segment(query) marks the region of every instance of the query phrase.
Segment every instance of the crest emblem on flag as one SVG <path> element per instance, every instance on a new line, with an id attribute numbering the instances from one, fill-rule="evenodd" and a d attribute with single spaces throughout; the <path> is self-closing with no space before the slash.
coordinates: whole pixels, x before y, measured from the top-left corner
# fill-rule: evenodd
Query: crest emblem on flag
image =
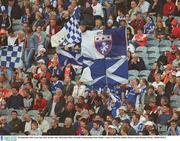
<path id="1" fill-rule="evenodd" d="M 99 53 L 105 56 L 111 51 L 112 47 L 112 36 L 110 35 L 97 35 L 99 36 L 95 36 L 95 47 Z"/>

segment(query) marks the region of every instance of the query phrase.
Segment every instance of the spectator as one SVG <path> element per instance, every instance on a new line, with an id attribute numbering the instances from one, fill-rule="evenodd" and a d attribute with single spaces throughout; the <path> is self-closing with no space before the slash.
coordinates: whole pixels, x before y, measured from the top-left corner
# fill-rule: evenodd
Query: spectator
<path id="1" fill-rule="evenodd" d="M 149 11 L 149 15 L 152 16 L 156 16 L 162 13 L 162 4 L 160 0 L 153 0 L 153 2 L 150 6 Z"/>
<path id="2" fill-rule="evenodd" d="M 178 125 L 177 127 L 177 124 L 175 120 L 172 120 L 170 124 L 172 125 L 168 128 L 167 134 L 168 132 L 168 135 L 172 135 L 170 136 L 175 135 L 180 135 L 180 129 Z"/>
<path id="3" fill-rule="evenodd" d="M 139 0 L 139 2 L 138 6 L 140 10 L 140 11 L 142 14 L 147 15 L 150 5 L 150 3 L 144 0 Z"/>
<path id="4" fill-rule="evenodd" d="M 39 128 L 44 135 L 48 130 L 49 130 L 50 126 L 47 120 L 43 119 L 45 118 L 43 114 L 39 113 L 37 116 L 37 120 Z"/>
<path id="5" fill-rule="evenodd" d="M 0 116 L 0 134 L 3 135 L 10 135 L 11 131 L 10 133 L 11 129 L 11 128 L 7 122 L 7 117 L 5 116 Z"/>
<path id="6" fill-rule="evenodd" d="M 130 21 L 133 21 L 136 17 L 136 15 L 139 10 L 139 7 L 138 9 L 137 4 L 135 0 L 132 0 L 131 3 L 131 8 L 128 13 L 129 13 Z"/>
<path id="7" fill-rule="evenodd" d="M 175 9 L 175 3 L 171 0 L 166 0 L 166 2 L 163 6 L 163 16 L 168 16 L 168 15 L 173 13 Z"/>
<path id="8" fill-rule="evenodd" d="M 24 121 L 22 123 L 22 131 L 25 135 L 29 135 L 31 130 L 31 125 L 33 121 L 34 123 L 35 119 L 34 121 L 28 113 L 26 113 L 23 115 L 23 119 Z"/>
<path id="9" fill-rule="evenodd" d="M 93 16 L 101 16 L 103 19 L 104 15 L 102 5 L 100 3 L 99 4 L 97 0 L 93 0 L 92 3 L 93 12 Z"/>
<path id="10" fill-rule="evenodd" d="M 130 121 L 129 119 L 125 119 L 124 121 L 123 119 L 123 124 L 120 130 L 121 130 L 121 134 L 124 135 L 136 135 L 136 132 L 132 126 L 131 128 Z"/>
<path id="11" fill-rule="evenodd" d="M 76 103 L 75 109 L 76 107 L 76 112 L 74 116 L 74 123 L 76 121 L 76 117 L 79 115 L 83 118 L 87 119 L 88 117 L 88 111 L 85 109 L 84 109 L 83 105 L 78 103 L 77 105 Z"/>
<path id="12" fill-rule="evenodd" d="M 8 30 L 12 28 L 12 22 L 10 18 L 11 17 L 9 17 L 7 12 L 8 12 L 6 8 L 7 7 L 1 6 L 2 17 L 1 15 L 0 18 L 0 28 L 6 28 L 4 29 Z"/>
<path id="13" fill-rule="evenodd" d="M 103 128 L 98 121 L 94 121 L 93 123 L 93 127 L 90 131 L 90 134 L 93 136 L 98 136 L 102 135 L 102 134 L 104 130 Z"/>
<path id="14" fill-rule="evenodd" d="M 119 117 L 122 121 L 128 119 L 129 121 L 129 117 L 126 113 L 127 110 L 125 106 L 121 106 L 117 111 L 116 117 Z"/>
<path id="15" fill-rule="evenodd" d="M 62 129 L 61 128 L 60 126 L 59 128 L 58 121 L 56 118 L 53 118 L 51 121 L 51 128 L 49 129 L 48 130 L 46 134 L 47 135 L 60 135 Z"/>
<path id="16" fill-rule="evenodd" d="M 141 29 L 138 29 L 137 32 L 137 34 L 135 34 L 132 40 L 134 42 L 134 46 L 137 48 L 139 46 L 146 46 L 147 42 L 147 36 L 144 34 L 143 33 Z"/>
<path id="17" fill-rule="evenodd" d="M 42 135 L 42 133 L 39 127 L 38 128 L 38 123 L 35 121 L 34 120 L 31 124 L 30 136 L 31 135 L 38 135 L 36 136 Z"/>
<path id="18" fill-rule="evenodd" d="M 7 100 L 6 107 L 11 108 L 18 109 L 22 109 L 24 106 L 23 101 L 23 97 L 19 94 L 18 90 L 19 91 L 18 85 L 17 87 L 14 83 L 14 86 L 12 86 L 12 94 Z"/>
<path id="19" fill-rule="evenodd" d="M 75 135 L 75 130 L 72 126 L 72 121 L 73 123 L 72 118 L 68 117 L 65 118 L 64 127 L 62 127 L 61 135 Z"/>
<path id="20" fill-rule="evenodd" d="M 150 34 L 154 33 L 154 29 L 155 27 L 153 20 L 151 17 L 147 17 L 146 20 L 146 24 L 144 26 L 144 33 L 146 34 Z"/>
<path id="21" fill-rule="evenodd" d="M 37 97 L 34 101 L 33 109 L 36 110 L 42 111 L 46 108 L 47 102 L 48 101 L 44 98 L 43 97 L 42 93 L 38 93 L 37 96 Z"/>
<path id="22" fill-rule="evenodd" d="M 18 118 L 18 114 L 17 111 L 13 111 L 11 112 L 12 120 L 7 124 L 9 124 L 11 131 L 11 133 L 20 133 L 22 130 L 22 121 Z"/>
<path id="23" fill-rule="evenodd" d="M 64 83 L 63 90 L 63 95 L 66 96 L 72 96 L 74 85 L 72 82 L 70 77 L 66 77 L 64 81 L 65 85 Z"/>

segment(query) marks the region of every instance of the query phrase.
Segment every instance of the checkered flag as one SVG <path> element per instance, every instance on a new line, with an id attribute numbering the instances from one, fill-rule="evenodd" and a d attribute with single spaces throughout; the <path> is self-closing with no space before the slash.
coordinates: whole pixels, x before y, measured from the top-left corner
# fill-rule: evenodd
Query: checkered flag
<path id="1" fill-rule="evenodd" d="M 78 7 L 80 6 L 76 7 L 72 15 L 67 23 L 65 23 L 64 27 L 56 34 L 51 37 L 51 43 L 52 47 L 57 47 L 62 46 L 73 45 L 77 44 L 81 42 L 81 32 L 79 27 L 80 13 L 80 7 Z"/>
<path id="2" fill-rule="evenodd" d="M 22 63 L 21 57 L 22 58 L 23 47 L 21 46 L 17 46 L 13 45 L 15 46 L 5 46 L 0 48 L 0 66 L 4 66 L 10 68 L 17 68 L 21 67 Z"/>

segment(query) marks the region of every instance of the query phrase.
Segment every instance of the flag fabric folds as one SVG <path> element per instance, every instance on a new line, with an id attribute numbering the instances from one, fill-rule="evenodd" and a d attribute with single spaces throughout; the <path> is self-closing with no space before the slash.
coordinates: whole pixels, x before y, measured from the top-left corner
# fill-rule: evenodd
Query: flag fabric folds
<path id="1" fill-rule="evenodd" d="M 113 57 L 126 56 L 127 54 L 126 35 L 126 29 L 124 28 L 118 28 L 114 29 L 109 29 L 104 31 L 100 30 L 91 31 L 87 31 L 84 33 L 82 33 L 81 52 L 81 53 L 83 56 L 91 58 L 95 60 L 96 59 L 101 59 L 107 57 Z"/>
<path id="2" fill-rule="evenodd" d="M 10 68 L 18 68 L 22 66 L 22 62 L 21 58 L 22 58 L 23 47 L 21 46 L 3 46 L 5 47 L 1 47 L 0 50 L 0 66 L 2 66 Z"/>
<path id="3" fill-rule="evenodd" d="M 81 42 L 81 32 L 79 27 L 80 13 L 80 7 L 76 7 L 76 8 L 69 20 L 60 31 L 51 37 L 51 43 L 52 47 L 56 47 L 69 45 L 72 46 Z"/>
<path id="4" fill-rule="evenodd" d="M 108 85 L 108 87 L 112 88 L 118 84 L 126 84 L 128 81 L 128 62 L 127 57 L 122 57 L 118 59 L 107 58 L 103 59 L 95 60 L 93 64 L 88 67 L 85 68 L 83 72 L 81 77 L 81 81 L 85 83 L 85 84 L 92 85 L 94 86 L 103 88 Z"/>

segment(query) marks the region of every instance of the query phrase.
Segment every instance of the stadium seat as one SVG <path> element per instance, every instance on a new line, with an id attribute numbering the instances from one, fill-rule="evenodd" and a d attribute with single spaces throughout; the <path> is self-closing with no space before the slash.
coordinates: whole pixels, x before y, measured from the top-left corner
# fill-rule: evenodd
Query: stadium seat
<path id="1" fill-rule="evenodd" d="M 26 111 L 24 110 L 16 110 L 18 114 L 18 116 L 23 116 L 24 115 Z"/>
<path id="2" fill-rule="evenodd" d="M 147 37 L 148 41 L 153 40 L 154 40 L 155 35 L 153 34 L 148 34 Z"/>
<path id="3" fill-rule="evenodd" d="M 149 47 L 147 51 L 148 54 L 155 53 L 159 53 L 159 48 L 157 47 L 152 47 L 154 46 L 150 47 Z"/>
<path id="4" fill-rule="evenodd" d="M 155 51 L 154 53 L 148 54 L 148 58 L 149 60 L 154 59 L 158 59 L 160 55 L 158 51 L 157 54 Z"/>
<path id="5" fill-rule="evenodd" d="M 157 40 L 151 40 L 147 42 L 148 46 L 148 47 L 155 46 L 159 46 L 159 41 Z"/>
<path id="6" fill-rule="evenodd" d="M 151 16 L 151 19 L 152 17 L 154 24 L 156 21 L 156 17 L 155 16 Z"/>
<path id="7" fill-rule="evenodd" d="M 131 76 L 127 78 L 129 79 L 127 80 L 132 80 L 137 78 L 139 77 Z"/>
<path id="8" fill-rule="evenodd" d="M 150 73 L 150 71 L 148 70 L 142 70 L 144 71 L 140 71 L 138 76 L 141 78 L 148 78 L 148 77 Z"/>
<path id="9" fill-rule="evenodd" d="M 0 115 L 9 115 L 9 109 L 3 109 L 5 110 L 0 110 Z"/>
<path id="10" fill-rule="evenodd" d="M 131 76 L 138 77 L 139 73 L 139 71 L 137 70 L 129 70 L 128 72 L 128 76 L 131 77 Z"/>
<path id="11" fill-rule="evenodd" d="M 160 135 L 166 135 L 167 134 L 168 126 L 164 125 L 160 125 L 162 124 L 158 125 L 158 130 Z"/>
<path id="12" fill-rule="evenodd" d="M 180 96 L 179 96 L 173 95 L 175 96 L 171 96 L 170 101 L 170 103 L 171 107 L 175 108 L 179 108 L 180 106 Z"/>
<path id="13" fill-rule="evenodd" d="M 159 44 L 160 47 L 165 46 L 166 47 L 170 47 L 172 44 L 170 40 L 161 40 Z"/>
<path id="14" fill-rule="evenodd" d="M 32 116 L 35 116 L 40 113 L 39 112 L 38 110 L 30 110 L 28 113 Z"/>
<path id="15" fill-rule="evenodd" d="M 175 45 L 179 47 L 180 47 L 180 40 L 175 40 L 173 43 L 173 45 Z"/>
<path id="16" fill-rule="evenodd" d="M 166 51 L 172 51 L 172 48 L 170 47 L 159 47 L 160 52 L 161 54 Z"/>
<path id="17" fill-rule="evenodd" d="M 158 60 L 156 58 L 152 58 L 154 59 L 149 59 L 149 68 L 153 67 L 151 66 Z"/>
<path id="18" fill-rule="evenodd" d="M 147 47 L 143 46 L 144 47 L 140 46 L 136 48 L 135 52 L 138 53 L 146 53 L 147 51 Z"/>

